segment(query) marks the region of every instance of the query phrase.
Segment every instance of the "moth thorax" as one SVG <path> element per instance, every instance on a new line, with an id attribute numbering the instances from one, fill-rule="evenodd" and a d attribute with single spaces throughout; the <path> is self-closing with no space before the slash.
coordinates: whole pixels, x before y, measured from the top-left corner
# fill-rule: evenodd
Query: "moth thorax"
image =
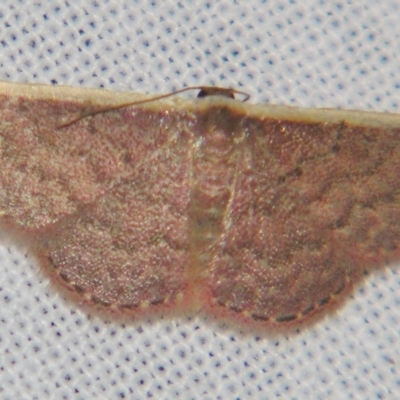
<path id="1" fill-rule="evenodd" d="M 192 250 L 198 259 L 206 261 L 216 249 L 229 223 L 229 206 L 234 193 L 237 157 L 234 139 L 232 134 L 223 130 L 209 129 L 202 137 L 193 154 L 193 187 L 190 200 L 189 224 L 191 245 Z"/>

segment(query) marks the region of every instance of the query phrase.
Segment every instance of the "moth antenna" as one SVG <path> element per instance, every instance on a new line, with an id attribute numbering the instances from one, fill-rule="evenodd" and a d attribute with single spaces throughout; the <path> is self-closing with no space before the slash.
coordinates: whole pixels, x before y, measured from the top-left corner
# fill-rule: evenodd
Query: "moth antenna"
<path id="1" fill-rule="evenodd" d="M 68 127 L 83 119 L 107 112 L 115 111 L 124 108 L 131 106 L 139 105 L 151 102 L 156 101 L 176 95 L 185 92 L 192 90 L 199 90 L 198 96 L 196 97 L 201 98 L 215 96 L 221 96 L 230 98 L 235 100 L 235 94 L 243 96 L 242 102 L 246 102 L 250 97 L 248 93 L 235 89 L 221 87 L 207 86 L 193 86 L 185 88 L 166 94 L 157 96 L 143 100 L 129 102 L 109 107 L 82 115 L 66 123 L 59 125 L 57 129 L 67 128 Z"/>

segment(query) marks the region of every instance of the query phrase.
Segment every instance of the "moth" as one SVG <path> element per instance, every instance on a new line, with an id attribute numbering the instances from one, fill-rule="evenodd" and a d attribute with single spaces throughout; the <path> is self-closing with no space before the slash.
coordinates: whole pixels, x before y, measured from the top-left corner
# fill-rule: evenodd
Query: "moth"
<path id="1" fill-rule="evenodd" d="M 118 93 L 103 90 L 7 83 L 0 84 L 0 221 L 2 229 L 23 238 L 52 282 L 80 304 L 99 309 L 107 315 L 137 316 L 186 310 L 200 310 L 216 317 L 266 330 L 295 326 L 313 320 L 338 306 L 366 271 L 399 259 L 400 225 L 400 115 L 395 114 L 247 104 L 231 98 L 233 91 L 208 88 L 198 99 Z"/>

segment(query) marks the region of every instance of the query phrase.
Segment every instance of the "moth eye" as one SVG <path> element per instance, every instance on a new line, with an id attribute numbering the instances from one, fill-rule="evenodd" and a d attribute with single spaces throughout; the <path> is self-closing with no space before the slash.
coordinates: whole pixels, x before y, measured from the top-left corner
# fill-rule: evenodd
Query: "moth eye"
<path id="1" fill-rule="evenodd" d="M 213 96 L 220 96 L 229 98 L 234 99 L 235 97 L 233 92 L 231 89 L 221 88 L 207 87 L 203 87 L 199 92 L 197 97 L 200 98 L 208 97 Z"/>

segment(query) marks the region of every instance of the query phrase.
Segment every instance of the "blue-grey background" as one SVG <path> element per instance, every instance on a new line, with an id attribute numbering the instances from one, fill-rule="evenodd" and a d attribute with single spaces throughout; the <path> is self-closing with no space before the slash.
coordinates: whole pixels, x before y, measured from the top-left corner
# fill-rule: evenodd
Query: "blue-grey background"
<path id="1" fill-rule="evenodd" d="M 251 101 L 297 105 L 400 112 L 400 8 L 397 0 L 275 1 L 248 0 L 194 1 L 158 0 L 150 1 L 59 1 L 3 0 L 0 5 L 0 80 L 69 85 L 151 93 L 166 93 L 189 85 L 214 84 L 242 89 L 252 94 Z M 217 328 L 199 318 L 159 320 L 124 327 L 87 318 L 83 312 L 64 302 L 37 272 L 34 258 L 25 256 L 5 235 L 0 248 L 0 399 L 141 399 L 145 398 L 180 399 L 339 399 L 395 399 L 400 391 L 400 276 L 396 265 L 372 275 L 337 314 L 291 337 L 259 338 Z"/>

